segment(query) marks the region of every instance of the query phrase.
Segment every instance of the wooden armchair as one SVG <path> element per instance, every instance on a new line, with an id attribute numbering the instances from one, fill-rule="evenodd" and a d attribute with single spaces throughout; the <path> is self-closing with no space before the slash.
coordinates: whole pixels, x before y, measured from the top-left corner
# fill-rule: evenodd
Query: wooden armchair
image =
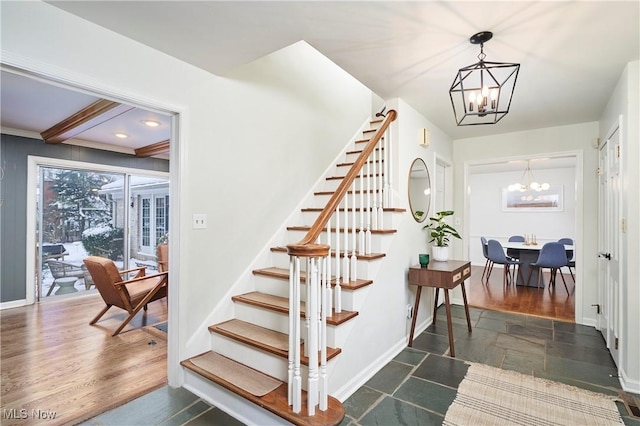
<path id="1" fill-rule="evenodd" d="M 145 267 L 141 267 L 120 271 L 111 259 L 91 255 L 83 260 L 106 306 L 89 324 L 95 324 L 111 307 L 115 306 L 127 311 L 129 315 L 111 336 L 119 334 L 122 330 L 143 307 L 146 312 L 148 303 L 166 297 L 167 293 L 167 272 L 163 272 L 145 276 Z M 137 272 L 133 279 L 123 279 L 123 275 Z"/>
<path id="2" fill-rule="evenodd" d="M 168 272 L 168 244 L 159 244 L 157 247 L 157 264 L 159 272 Z"/>

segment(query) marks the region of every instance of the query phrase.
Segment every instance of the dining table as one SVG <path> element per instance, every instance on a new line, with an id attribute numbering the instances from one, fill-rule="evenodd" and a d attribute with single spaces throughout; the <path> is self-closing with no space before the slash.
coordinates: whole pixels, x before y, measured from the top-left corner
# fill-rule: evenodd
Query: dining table
<path id="1" fill-rule="evenodd" d="M 537 268 L 531 267 L 531 263 L 535 263 L 537 260 L 541 249 L 544 243 L 530 244 L 523 242 L 503 242 L 502 245 L 505 250 L 509 249 L 518 250 L 519 254 L 519 259 L 521 263 L 520 270 L 523 274 L 517 274 L 516 285 L 523 286 L 537 287 Z M 574 250 L 574 246 L 565 244 L 565 250 Z M 546 285 L 543 274 L 541 282 Z M 531 280 L 529 280 L 529 275 L 531 272 Z"/>

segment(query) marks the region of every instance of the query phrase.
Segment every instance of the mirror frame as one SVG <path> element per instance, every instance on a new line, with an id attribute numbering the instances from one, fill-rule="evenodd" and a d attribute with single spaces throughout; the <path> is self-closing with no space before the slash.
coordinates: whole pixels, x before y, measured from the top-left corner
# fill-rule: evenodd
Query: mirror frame
<path id="1" fill-rule="evenodd" d="M 431 192 L 427 198 L 426 196 L 427 204 L 424 213 L 420 214 L 421 210 L 414 208 L 414 204 L 417 204 L 418 200 L 412 200 L 412 173 L 414 172 L 414 168 L 417 164 L 421 163 L 426 174 L 427 187 L 423 189 L 421 188 L 416 188 L 422 193 L 428 190 L 431 191 L 431 183 L 428 168 L 425 162 L 422 158 L 418 157 L 413 160 L 409 169 L 407 190 L 408 192 L 408 198 L 410 210 L 413 218 L 419 223 L 423 222 L 428 216 L 431 203 Z"/>

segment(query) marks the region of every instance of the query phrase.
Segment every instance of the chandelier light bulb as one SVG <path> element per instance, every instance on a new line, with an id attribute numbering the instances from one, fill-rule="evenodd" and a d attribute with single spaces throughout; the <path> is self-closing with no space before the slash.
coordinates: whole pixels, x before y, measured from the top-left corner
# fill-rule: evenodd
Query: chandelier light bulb
<path id="1" fill-rule="evenodd" d="M 529 186 L 531 187 L 531 189 L 538 191 L 541 189 L 539 183 L 534 181 L 535 182 L 531 182 Z"/>
<path id="2" fill-rule="evenodd" d="M 491 92 L 491 109 L 495 110 L 496 108 L 496 101 L 498 97 L 498 93 L 497 89 L 493 89 Z"/>
<path id="3" fill-rule="evenodd" d="M 541 189 L 546 191 L 547 190 L 551 187 L 550 186 L 548 183 L 544 183 L 541 185 Z"/>
<path id="4" fill-rule="evenodd" d="M 473 105 L 476 99 L 476 97 L 475 92 L 470 92 L 469 97 L 469 111 L 473 111 Z"/>

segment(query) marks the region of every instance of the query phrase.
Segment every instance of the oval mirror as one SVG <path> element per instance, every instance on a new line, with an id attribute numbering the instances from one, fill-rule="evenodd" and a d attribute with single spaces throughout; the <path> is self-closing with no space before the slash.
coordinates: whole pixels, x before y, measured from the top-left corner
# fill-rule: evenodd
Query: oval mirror
<path id="1" fill-rule="evenodd" d="M 427 167 L 424 161 L 420 158 L 416 158 L 413 162 L 409 171 L 408 194 L 410 209 L 414 218 L 418 222 L 423 222 L 427 217 L 431 201 L 431 190 L 430 179 Z"/>

